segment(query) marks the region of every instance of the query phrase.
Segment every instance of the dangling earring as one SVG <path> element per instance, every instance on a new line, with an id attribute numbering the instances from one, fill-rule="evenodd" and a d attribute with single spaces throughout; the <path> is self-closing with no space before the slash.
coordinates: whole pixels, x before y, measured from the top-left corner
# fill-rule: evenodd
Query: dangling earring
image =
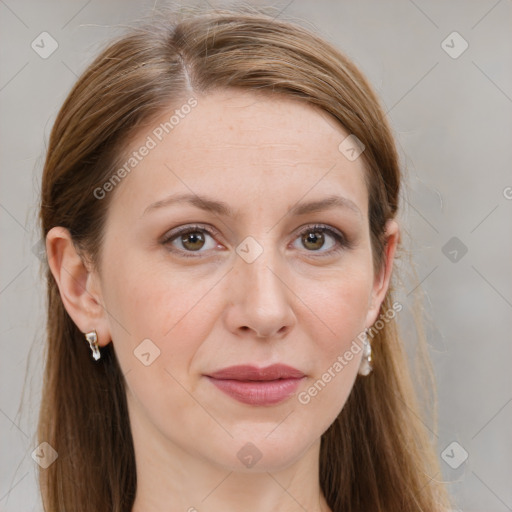
<path id="1" fill-rule="evenodd" d="M 368 329 L 365 329 L 364 333 L 363 344 L 363 354 L 360 366 L 358 373 L 361 375 L 366 376 L 372 371 L 371 360 L 371 345 L 368 339 L 367 334 Z"/>
<path id="2" fill-rule="evenodd" d="M 98 339 L 97 334 L 95 330 L 92 331 L 85 334 L 85 337 L 89 344 L 92 351 L 92 353 L 93 357 L 96 361 L 100 359 L 101 355 L 99 350 Z"/>

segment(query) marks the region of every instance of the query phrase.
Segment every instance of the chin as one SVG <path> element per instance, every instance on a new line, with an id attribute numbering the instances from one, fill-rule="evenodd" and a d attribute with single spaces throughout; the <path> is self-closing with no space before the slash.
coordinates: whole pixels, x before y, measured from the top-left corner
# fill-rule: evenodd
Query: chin
<path id="1" fill-rule="evenodd" d="M 282 439 L 265 439 L 264 436 L 253 436 L 251 440 L 249 436 L 246 441 L 235 439 L 226 444 L 222 453 L 213 454 L 214 462 L 223 466 L 226 470 L 245 473 L 276 472 L 283 470 L 292 465 L 303 457 L 305 452 L 316 443 L 303 439 L 295 439 L 288 437 L 287 442 L 284 444 Z"/>

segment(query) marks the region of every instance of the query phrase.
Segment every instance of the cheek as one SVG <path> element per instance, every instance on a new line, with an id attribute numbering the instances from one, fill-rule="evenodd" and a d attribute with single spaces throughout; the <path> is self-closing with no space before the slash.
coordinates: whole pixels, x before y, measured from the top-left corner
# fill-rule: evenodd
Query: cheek
<path id="1" fill-rule="evenodd" d="M 138 411 L 131 417 L 131 421 L 144 422 L 148 421 L 164 434 L 172 438 L 181 436 L 171 419 L 179 412 L 187 418 L 195 418 L 198 414 L 198 405 L 191 397 L 197 382 L 190 378 L 190 367 L 199 348 L 211 330 L 215 317 L 208 293 L 214 283 L 207 276 L 191 280 L 186 272 L 170 274 L 157 265 L 138 265 L 138 271 L 128 271 L 137 267 L 131 261 L 118 261 L 109 268 L 106 298 L 106 306 L 111 314 L 111 329 L 114 348 L 128 388 L 132 411 Z"/>
<path id="2" fill-rule="evenodd" d="M 340 348 L 363 330 L 371 295 L 371 272 L 361 267 L 348 273 L 340 272 L 328 280 L 323 280 L 315 288 L 313 293 L 309 290 L 307 303 L 317 315 L 317 323 L 327 335 L 318 337 L 320 343 L 325 343 L 324 348 L 321 352 L 327 354 L 336 349 Z"/>
<path id="3" fill-rule="evenodd" d="M 299 400 L 302 404 L 312 403 L 310 407 L 327 412 L 332 420 L 336 417 L 346 400 L 356 378 L 362 355 L 360 335 L 364 330 L 371 288 L 371 272 L 362 267 L 355 271 L 339 275 L 318 288 L 309 305 L 313 311 L 317 312 L 318 319 L 313 320 L 309 327 L 311 339 L 315 341 L 315 350 L 316 354 L 313 377 L 303 395 Z"/>
<path id="4" fill-rule="evenodd" d="M 110 248 L 110 252 L 105 251 L 105 305 L 132 336 L 164 338 L 182 318 L 184 318 L 204 294 L 208 279 L 200 280 L 193 277 L 187 269 L 170 271 L 169 266 L 149 252 L 138 248 L 129 251 L 122 251 L 116 246 Z M 125 241 L 124 245 L 128 247 L 130 242 Z M 113 328 L 119 332 L 113 321 Z M 131 241 L 132 246 L 137 241 Z"/>
<path id="5" fill-rule="evenodd" d="M 204 273 L 194 276 L 194 272 L 189 269 L 170 273 L 168 266 L 155 262 L 147 264 L 148 256 L 143 254 L 139 258 L 137 253 L 122 256 L 113 253 L 108 261 L 116 263 L 105 266 L 105 305 L 110 317 L 110 326 L 113 343 L 123 372 L 142 369 L 139 355 L 149 353 L 149 359 L 156 362 L 151 364 L 152 372 L 148 372 L 142 385 L 149 380 L 152 386 L 159 385 L 159 380 L 167 383 L 171 373 L 184 382 L 193 357 L 204 339 L 206 339 L 215 319 L 210 293 L 217 279 Z M 165 368 L 169 373 L 157 373 L 157 367 Z"/>

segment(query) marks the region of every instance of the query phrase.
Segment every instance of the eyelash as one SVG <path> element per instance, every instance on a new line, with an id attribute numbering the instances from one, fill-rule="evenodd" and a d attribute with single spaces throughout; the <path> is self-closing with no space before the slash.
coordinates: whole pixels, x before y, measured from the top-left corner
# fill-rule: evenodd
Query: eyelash
<path id="1" fill-rule="evenodd" d="M 351 249 L 353 245 L 341 232 L 327 225 L 319 224 L 315 224 L 306 227 L 297 234 L 295 240 L 310 232 L 319 232 L 329 234 L 335 241 L 336 247 L 332 248 L 327 251 L 322 252 L 318 251 L 307 251 L 305 252 L 313 253 L 315 257 L 321 257 L 331 256 L 344 250 Z M 186 226 L 178 229 L 165 236 L 161 243 L 164 245 L 169 246 L 171 251 L 178 253 L 183 256 L 194 258 L 201 257 L 199 251 L 195 255 L 193 251 L 186 251 L 170 246 L 171 242 L 183 235 L 198 232 L 204 232 L 213 238 L 217 235 L 217 231 L 205 225 L 197 224 Z"/>

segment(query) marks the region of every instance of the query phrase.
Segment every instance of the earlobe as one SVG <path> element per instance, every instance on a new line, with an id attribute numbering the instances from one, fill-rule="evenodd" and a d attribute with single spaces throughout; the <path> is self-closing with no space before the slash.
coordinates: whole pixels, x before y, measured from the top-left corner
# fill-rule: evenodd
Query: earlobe
<path id="1" fill-rule="evenodd" d="M 392 219 L 387 221 L 386 226 L 386 245 L 384 249 L 384 259 L 382 268 L 380 273 L 375 277 L 371 296 L 370 305 L 367 316 L 367 327 L 371 326 L 377 321 L 380 308 L 388 290 L 392 273 L 394 262 L 394 257 L 400 238 L 400 229 L 397 221 Z"/>
<path id="2" fill-rule="evenodd" d="M 59 226 L 51 229 L 48 233 L 46 239 L 46 247 L 49 267 L 57 284 L 63 305 L 75 324 L 81 332 L 85 333 L 95 330 L 98 335 L 98 343 L 102 346 L 106 345 L 110 340 L 107 316 L 103 306 L 100 291 L 93 285 L 97 280 L 97 276 L 88 266 L 77 251 L 70 234 L 68 230 Z"/>

